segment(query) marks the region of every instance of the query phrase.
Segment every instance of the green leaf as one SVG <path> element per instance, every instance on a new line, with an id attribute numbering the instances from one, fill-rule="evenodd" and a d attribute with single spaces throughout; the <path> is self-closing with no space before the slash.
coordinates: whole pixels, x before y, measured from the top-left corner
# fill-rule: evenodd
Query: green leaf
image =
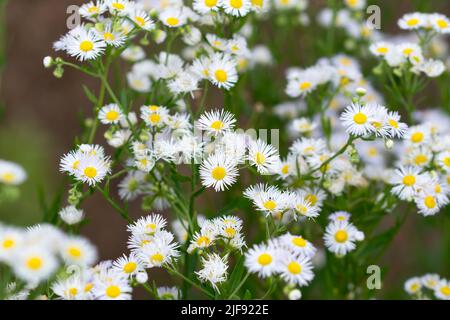
<path id="1" fill-rule="evenodd" d="M 82 85 L 83 90 L 86 96 L 91 103 L 95 105 L 97 104 L 97 98 L 95 94 L 85 85 Z"/>

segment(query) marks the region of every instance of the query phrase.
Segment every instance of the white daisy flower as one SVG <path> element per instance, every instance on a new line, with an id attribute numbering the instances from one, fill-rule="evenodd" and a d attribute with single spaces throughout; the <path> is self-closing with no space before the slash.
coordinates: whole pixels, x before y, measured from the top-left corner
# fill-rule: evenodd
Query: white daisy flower
<path id="1" fill-rule="evenodd" d="M 94 286 L 92 290 L 93 295 L 95 299 L 102 300 L 131 300 L 132 287 L 129 284 L 127 278 L 111 269 L 107 270 L 103 276 L 95 277 Z"/>
<path id="2" fill-rule="evenodd" d="M 404 140 L 405 140 L 410 144 L 414 146 L 417 146 L 422 145 L 428 143 L 429 139 L 430 139 L 429 128 L 423 125 L 419 125 L 421 126 L 416 126 L 410 127 L 406 134 L 405 135 Z"/>
<path id="3" fill-rule="evenodd" d="M 418 190 L 422 188 L 428 182 L 428 178 L 424 175 L 420 173 L 422 168 L 418 167 L 406 166 L 408 167 L 401 167 L 395 170 L 395 175 L 391 180 L 391 182 L 394 186 L 391 191 L 393 194 L 397 195 L 400 199 L 404 200 L 408 200 L 412 199 Z"/>
<path id="4" fill-rule="evenodd" d="M 273 246 L 269 245 L 259 244 L 254 246 L 245 253 L 245 265 L 250 273 L 257 273 L 260 278 L 266 278 L 271 276 L 277 272 L 278 263 L 277 252 Z"/>
<path id="5" fill-rule="evenodd" d="M 298 256 L 308 257 L 310 259 L 314 257 L 317 251 L 317 250 L 311 242 L 307 240 L 303 237 L 299 235 L 294 235 L 287 233 L 279 238 L 279 240 L 283 246 L 285 246 L 289 251 Z"/>
<path id="6" fill-rule="evenodd" d="M 101 108 L 98 115 L 99 120 L 104 124 L 117 124 L 122 119 L 123 115 L 123 114 L 120 108 L 117 104 L 110 104 Z"/>
<path id="7" fill-rule="evenodd" d="M 65 279 L 60 279 L 52 284 L 51 288 L 55 295 L 64 300 L 88 300 L 90 297 L 89 292 L 86 292 L 85 289 L 86 284 L 82 280 L 80 276 L 75 275 Z"/>
<path id="8" fill-rule="evenodd" d="M 257 184 L 259 185 L 252 186 L 246 189 L 244 193 L 244 196 L 252 201 L 256 209 L 266 214 L 266 215 L 279 213 L 285 211 L 289 206 L 291 202 L 292 195 L 281 192 L 277 187 L 261 184 Z"/>
<path id="9" fill-rule="evenodd" d="M 143 235 L 152 236 L 163 229 L 164 229 L 167 224 L 166 218 L 165 220 L 162 215 L 157 214 L 153 214 L 145 217 L 142 217 L 132 224 L 127 226 L 127 230 L 134 235 Z"/>
<path id="10" fill-rule="evenodd" d="M 437 285 L 434 291 L 435 296 L 439 299 L 444 300 L 450 300 L 450 281 L 446 280 L 447 279 L 442 279 Z"/>
<path id="11" fill-rule="evenodd" d="M 113 263 L 112 269 L 126 277 L 130 277 L 135 276 L 140 272 L 143 270 L 143 269 L 139 263 L 138 259 L 134 253 L 132 253 L 128 256 L 124 255 L 115 260 Z"/>
<path id="12" fill-rule="evenodd" d="M 20 250 L 18 250 L 13 263 L 10 264 L 15 274 L 21 279 L 29 283 L 36 284 L 49 278 L 56 270 L 58 266 L 58 260 L 46 249 L 37 245 L 33 246 L 28 246 L 24 247 Z"/>
<path id="13" fill-rule="evenodd" d="M 169 8 L 163 11 L 159 14 L 159 18 L 162 23 L 170 28 L 174 28 L 179 27 L 183 25 L 187 22 L 187 17 L 184 9 L 182 8 L 177 8 L 173 7 L 175 8 Z"/>
<path id="14" fill-rule="evenodd" d="M 368 105 L 353 104 L 346 108 L 340 117 L 341 122 L 346 128 L 346 132 L 356 136 L 366 136 L 370 134 L 375 132 L 375 128 L 372 124 L 372 120 L 374 119 L 374 108 Z"/>
<path id="15" fill-rule="evenodd" d="M 435 13 L 430 15 L 429 20 L 430 23 L 432 28 L 437 32 L 443 34 L 449 34 L 450 32 L 450 21 L 448 17 L 442 14 Z"/>
<path id="16" fill-rule="evenodd" d="M 100 38 L 104 40 L 105 43 L 114 47 L 121 47 L 125 42 L 127 38 L 126 35 L 121 32 L 114 30 L 114 27 L 112 23 L 109 23 L 105 25 L 105 27 L 101 30 L 95 29 L 95 30 Z"/>
<path id="17" fill-rule="evenodd" d="M 67 265 L 75 264 L 82 266 L 90 266 L 94 264 L 97 259 L 97 252 L 95 247 L 87 240 L 83 238 L 79 237 L 70 237 L 65 239 L 61 245 L 60 250 L 61 255 Z"/>
<path id="18" fill-rule="evenodd" d="M 219 0 L 220 4 L 220 5 L 224 10 L 226 14 L 232 15 L 238 17 L 242 17 L 248 14 L 250 10 L 251 6 L 251 1 L 249 0 Z"/>
<path id="19" fill-rule="evenodd" d="M 407 30 L 416 30 L 425 26 L 427 20 L 425 15 L 421 13 L 408 13 L 410 14 L 406 14 L 401 18 L 400 18 L 398 22 L 398 26 L 402 29 Z"/>
<path id="20" fill-rule="evenodd" d="M 238 174 L 237 164 L 234 159 L 227 156 L 223 154 L 213 154 L 203 161 L 200 167 L 200 176 L 202 180 L 202 184 L 207 187 L 213 187 L 217 191 L 222 191 L 226 189 L 231 185 L 235 183 L 237 178 Z"/>
<path id="21" fill-rule="evenodd" d="M 380 41 L 382 42 L 377 42 L 370 45 L 369 49 L 373 55 L 374 54 L 375 56 L 379 56 L 383 57 L 390 53 L 393 49 L 393 45 L 387 42 L 386 42 Z"/>
<path id="22" fill-rule="evenodd" d="M 275 167 L 279 164 L 280 160 L 278 150 L 273 146 L 259 139 L 256 141 L 252 141 L 249 146 L 248 153 L 248 160 L 251 165 L 255 166 L 260 174 L 266 174 L 271 173 L 275 171 Z"/>
<path id="23" fill-rule="evenodd" d="M 0 227 L 0 261 L 9 261 L 12 257 L 16 250 L 21 247 L 21 245 L 25 239 L 22 231 L 18 229 L 7 227 Z"/>
<path id="24" fill-rule="evenodd" d="M 220 134 L 223 134 L 233 129 L 236 122 L 233 114 L 223 109 L 216 109 L 211 111 L 208 111 L 201 115 L 196 125 L 198 129 L 203 130 L 216 136 Z"/>
<path id="25" fill-rule="evenodd" d="M 440 167 L 446 171 L 446 172 L 450 172 L 450 151 L 446 151 L 441 153 L 438 155 L 437 161 Z"/>
<path id="26" fill-rule="evenodd" d="M 424 216 L 436 215 L 435 214 L 440 211 L 440 207 L 437 199 L 433 194 L 429 193 L 425 192 L 427 193 L 422 194 L 415 198 L 415 201 L 417 206 L 419 210 L 420 211 L 418 212 Z"/>
<path id="27" fill-rule="evenodd" d="M 436 288 L 440 281 L 441 280 L 439 275 L 435 274 L 427 274 L 423 276 L 422 275 L 421 280 L 422 284 L 427 288 L 433 290 Z"/>
<path id="28" fill-rule="evenodd" d="M 134 9 L 135 3 L 127 0 L 105 0 L 105 4 L 106 4 L 111 14 L 115 15 L 124 16 Z"/>
<path id="29" fill-rule="evenodd" d="M 75 172 L 75 178 L 80 181 L 87 183 L 91 186 L 95 186 L 95 185 L 103 180 L 111 171 L 110 166 L 109 160 L 105 160 L 100 158 L 96 156 L 84 156 L 79 160 L 79 164 Z"/>
<path id="30" fill-rule="evenodd" d="M 209 43 L 212 48 L 218 51 L 224 51 L 226 50 L 228 41 L 213 34 L 207 34 L 206 37 L 207 42 Z"/>
<path id="31" fill-rule="evenodd" d="M 155 27 L 155 25 L 146 12 L 141 10 L 135 10 L 130 14 L 129 15 L 130 19 L 140 28 L 145 29 L 143 30 L 149 31 L 153 30 Z"/>
<path id="32" fill-rule="evenodd" d="M 343 211 L 338 211 L 331 214 L 328 217 L 328 219 L 331 221 L 337 222 L 340 221 L 345 221 L 349 222 L 351 216 L 350 213 Z"/>
<path id="33" fill-rule="evenodd" d="M 169 242 L 161 238 L 156 238 L 149 243 L 138 249 L 136 253 L 140 262 L 144 268 L 148 268 L 161 267 L 165 264 L 171 262 L 174 258 L 178 257 L 179 253 L 177 250 L 179 244 Z"/>
<path id="34" fill-rule="evenodd" d="M 15 163 L 3 160 L 0 159 L 0 183 L 2 183 L 8 185 L 18 185 L 23 183 L 27 178 L 27 174 L 25 170 L 19 165 Z"/>
<path id="35" fill-rule="evenodd" d="M 215 85 L 220 88 L 225 88 L 223 89 L 228 90 L 235 85 L 238 80 L 237 70 L 236 68 L 237 66 L 235 61 L 229 55 L 225 54 L 216 54 L 211 58 L 211 62 L 208 73 L 210 81 Z"/>
<path id="36" fill-rule="evenodd" d="M 302 196 L 297 194 L 294 199 L 293 206 L 295 210 L 295 211 L 299 216 L 304 217 L 314 218 L 318 216 L 319 214 L 319 209 L 317 206 L 313 206 L 312 203 Z"/>
<path id="37" fill-rule="evenodd" d="M 79 10 L 79 14 L 83 17 L 86 18 L 90 18 L 95 17 L 101 15 L 105 12 L 107 8 L 103 1 L 99 1 L 97 0 L 96 2 L 92 1 L 88 3 L 82 5 Z"/>
<path id="38" fill-rule="evenodd" d="M 198 13 L 203 14 L 210 13 L 208 12 L 214 11 L 218 11 L 219 9 L 219 0 L 194 0 L 193 5 L 193 9 L 197 11 Z"/>
<path id="39" fill-rule="evenodd" d="M 356 248 L 355 241 L 362 241 L 365 235 L 350 223 L 346 221 L 333 221 L 328 224 L 325 231 L 324 240 L 325 244 L 329 251 L 341 256 L 346 254 Z"/>
<path id="40" fill-rule="evenodd" d="M 313 267 L 310 259 L 305 256 L 294 256 L 290 254 L 285 254 L 280 258 L 280 262 L 277 269 L 280 274 L 281 278 L 286 282 L 293 285 L 304 286 L 311 282 L 314 277 L 314 275 L 312 271 Z"/>
<path id="41" fill-rule="evenodd" d="M 77 28 L 72 30 L 64 39 L 65 45 L 65 49 L 69 55 L 75 57 L 82 62 L 88 60 L 94 60 L 103 54 L 106 47 L 106 43 L 97 34 L 94 29 L 86 30 L 84 26 L 78 26 Z"/>
<path id="42" fill-rule="evenodd" d="M 404 285 L 404 289 L 407 293 L 411 295 L 415 295 L 419 293 L 421 291 L 422 287 L 421 279 L 418 277 L 414 277 L 407 280 Z"/>
<path id="43" fill-rule="evenodd" d="M 150 91 L 152 82 L 148 76 L 140 74 L 140 73 L 133 72 L 129 72 L 128 74 L 127 72 L 127 81 L 130 88 L 138 92 L 145 93 Z"/>

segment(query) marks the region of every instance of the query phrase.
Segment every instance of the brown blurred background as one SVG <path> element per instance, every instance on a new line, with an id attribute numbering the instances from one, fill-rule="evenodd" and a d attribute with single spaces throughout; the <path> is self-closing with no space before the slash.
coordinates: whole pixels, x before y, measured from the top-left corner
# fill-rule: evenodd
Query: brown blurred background
<path id="1" fill-rule="evenodd" d="M 61 187 L 62 177 L 58 170 L 60 156 L 72 148 L 74 137 L 80 133 L 80 122 L 84 114 L 89 115 L 90 104 L 84 96 L 81 85 L 86 83 L 95 90 L 96 83 L 74 71 L 67 69 L 62 80 L 56 79 L 49 70 L 43 69 L 42 60 L 45 55 L 54 55 L 51 44 L 66 31 L 66 8 L 72 4 L 80 4 L 85 1 L 73 0 L 12 0 L 7 3 L 5 12 L 6 60 L 2 77 L 0 101 L 6 108 L 0 122 L 0 158 L 20 163 L 30 174 L 28 181 L 21 187 L 22 195 L 19 202 L 0 207 L 0 221 L 26 225 L 40 221 L 42 214 L 38 204 L 37 190 L 42 187 L 50 201 L 54 195 L 56 190 Z M 389 268 L 388 287 L 390 283 L 398 289 L 406 278 L 428 272 L 437 272 L 444 276 L 448 274 L 450 264 L 446 257 L 442 243 L 449 235 L 449 230 L 444 234 L 442 228 L 436 228 L 438 223 L 413 214 L 408 220 L 385 256 L 385 261 Z M 82 231 L 98 247 L 101 259 L 115 258 L 125 252 L 127 236 L 123 220 L 99 197 L 95 197 L 85 202 L 84 209 L 91 222 Z M 378 1 L 383 9 L 388 6 L 390 15 L 388 28 L 395 29 L 395 20 L 409 10 L 415 1 L 410 1 Z M 450 11 L 450 2 L 447 0 L 423 1 L 440 12 Z M 137 216 L 142 214 L 137 207 L 132 215 Z M 102 144 L 102 138 L 100 133 L 97 141 Z M 311 1 L 316 5 L 321 1 Z M 419 222 L 421 227 L 417 228 Z"/>

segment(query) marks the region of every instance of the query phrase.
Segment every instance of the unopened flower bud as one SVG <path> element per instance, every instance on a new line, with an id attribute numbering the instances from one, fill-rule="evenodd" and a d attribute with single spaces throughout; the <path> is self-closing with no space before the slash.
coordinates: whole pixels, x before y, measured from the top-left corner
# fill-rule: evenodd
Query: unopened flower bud
<path id="1" fill-rule="evenodd" d="M 51 56 L 47 56 L 43 59 L 43 63 L 44 67 L 48 69 L 49 68 L 52 66 L 54 61 L 52 57 Z"/>
<path id="2" fill-rule="evenodd" d="M 288 296 L 289 298 L 289 300 L 300 300 L 302 296 L 301 291 L 299 289 L 295 289 L 291 291 L 290 291 Z"/>
<path id="3" fill-rule="evenodd" d="M 137 273 L 136 277 L 136 281 L 141 284 L 146 283 L 148 280 L 148 274 L 145 272 L 140 272 L 138 273 Z"/>
<path id="4" fill-rule="evenodd" d="M 356 94 L 361 97 L 365 96 L 367 94 L 367 90 L 365 88 L 359 87 L 356 90 Z"/>
<path id="5" fill-rule="evenodd" d="M 394 145 L 394 141 L 391 139 L 387 139 L 385 142 L 385 147 L 388 149 L 392 149 Z"/>

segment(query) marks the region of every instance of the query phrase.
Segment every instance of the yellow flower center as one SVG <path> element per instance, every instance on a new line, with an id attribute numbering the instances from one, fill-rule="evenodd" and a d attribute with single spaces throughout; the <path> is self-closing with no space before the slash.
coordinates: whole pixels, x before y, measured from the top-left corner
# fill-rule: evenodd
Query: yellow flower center
<path id="1" fill-rule="evenodd" d="M 114 285 L 110 285 L 112 286 L 107 287 L 106 291 L 106 295 L 110 298 L 116 298 L 121 294 L 121 290 L 118 286 Z"/>
<path id="2" fill-rule="evenodd" d="M 89 52 L 93 50 L 94 46 L 93 42 L 87 40 L 80 42 L 80 50 L 84 52 Z"/>
<path id="3" fill-rule="evenodd" d="M 308 89 L 311 88 L 312 85 L 311 82 L 306 81 L 301 83 L 300 83 L 299 87 L 301 91 L 302 90 L 303 91 Z"/>
<path id="4" fill-rule="evenodd" d="M 271 255 L 266 253 L 262 253 L 258 258 L 258 263 L 263 266 L 266 266 L 272 263 L 272 259 L 273 260 Z"/>
<path id="5" fill-rule="evenodd" d="M 243 1 L 241 0 L 230 0 L 230 5 L 235 9 L 240 9 L 243 5 Z"/>
<path id="6" fill-rule="evenodd" d="M 376 49 L 377 52 L 384 55 L 388 53 L 389 49 L 386 47 L 380 47 Z"/>
<path id="7" fill-rule="evenodd" d="M 302 247 L 302 248 L 306 246 L 307 245 L 307 241 L 301 237 L 294 237 L 292 240 L 292 242 L 295 246 Z"/>
<path id="8" fill-rule="evenodd" d="M 155 113 L 149 116 L 149 119 L 152 124 L 156 124 L 160 122 L 161 120 L 161 116 L 159 114 Z"/>
<path id="9" fill-rule="evenodd" d="M 312 194 L 310 194 L 306 196 L 305 199 L 307 201 L 311 203 L 311 205 L 315 205 L 316 204 L 318 199 L 316 195 Z"/>
<path id="10" fill-rule="evenodd" d="M 214 180 L 223 180 L 226 176 L 226 172 L 225 168 L 221 167 L 217 167 L 212 170 L 211 175 Z"/>
<path id="11" fill-rule="evenodd" d="M 347 241 L 348 237 L 348 233 L 344 230 L 340 230 L 335 233 L 335 240 L 339 243 L 343 243 Z"/>
<path id="12" fill-rule="evenodd" d="M 372 148 L 369 148 L 368 152 L 369 156 L 373 157 L 377 156 L 378 152 L 378 150 L 374 147 L 370 147 Z"/>
<path id="13" fill-rule="evenodd" d="M 38 270 L 42 268 L 43 262 L 41 258 L 39 257 L 32 257 L 28 259 L 26 263 L 28 268 L 34 270 Z"/>
<path id="14" fill-rule="evenodd" d="M 309 209 L 305 206 L 301 205 L 297 205 L 296 208 L 298 212 L 304 215 L 307 214 L 308 210 Z"/>
<path id="15" fill-rule="evenodd" d="M 228 78 L 227 74 L 224 70 L 220 69 L 215 72 L 215 77 L 217 81 L 222 82 L 226 82 Z"/>
<path id="16" fill-rule="evenodd" d="M 5 173 L 1 176 L 4 183 L 12 183 L 14 180 L 15 179 L 15 175 L 12 173 L 8 172 L 6 173 Z"/>
<path id="17" fill-rule="evenodd" d="M 143 26 L 145 25 L 145 19 L 139 16 L 138 16 L 134 18 L 136 19 L 135 20 L 138 25 L 142 27 Z"/>
<path id="18" fill-rule="evenodd" d="M 102 36 L 104 36 L 104 40 L 108 41 L 112 41 L 116 39 L 115 38 L 114 34 L 110 33 L 111 32 L 107 32 Z"/>
<path id="19" fill-rule="evenodd" d="M 137 264 L 134 262 L 129 262 L 124 265 L 123 269 L 125 273 L 129 274 L 135 271 L 137 267 Z"/>
<path id="20" fill-rule="evenodd" d="M 12 248 L 15 244 L 15 241 L 12 239 L 5 239 L 2 244 L 2 246 L 4 249 L 8 249 Z"/>
<path id="21" fill-rule="evenodd" d="M 407 48 L 403 50 L 404 55 L 407 56 L 411 55 L 413 53 L 413 49 L 411 48 Z"/>
<path id="22" fill-rule="evenodd" d="M 74 287 L 73 287 L 69 289 L 69 295 L 72 296 L 76 296 L 78 292 L 78 289 Z"/>
<path id="23" fill-rule="evenodd" d="M 398 122 L 392 119 L 389 119 L 388 121 L 389 125 L 395 128 L 398 128 Z"/>
<path id="24" fill-rule="evenodd" d="M 297 275 L 301 273 L 302 269 L 300 264 L 296 262 L 290 262 L 287 267 L 289 272 L 292 274 L 293 274 Z"/>
<path id="25" fill-rule="evenodd" d="M 418 132 L 414 133 L 411 137 L 411 141 L 414 143 L 418 143 L 422 142 L 424 138 L 424 134 L 421 132 Z"/>
<path id="26" fill-rule="evenodd" d="M 445 157 L 443 160 L 444 165 L 448 167 L 450 167 L 450 157 Z"/>
<path id="27" fill-rule="evenodd" d="M 260 8 L 263 6 L 263 1 L 265 0 L 251 0 L 252 5 Z"/>
<path id="28" fill-rule="evenodd" d="M 197 239 L 197 245 L 202 246 L 208 246 L 210 243 L 211 242 L 209 238 L 205 236 L 202 236 Z"/>
<path id="29" fill-rule="evenodd" d="M 93 283 L 87 283 L 84 288 L 85 293 L 86 292 L 90 292 L 94 286 Z"/>
<path id="30" fill-rule="evenodd" d="M 218 131 L 224 128 L 224 123 L 222 121 L 218 120 L 214 121 L 211 125 L 211 128 Z"/>
<path id="31" fill-rule="evenodd" d="M 74 258 L 80 258 L 82 254 L 81 250 L 79 248 L 75 247 L 69 247 L 67 251 L 70 256 Z"/>
<path id="32" fill-rule="evenodd" d="M 96 177 L 97 175 L 97 169 L 93 167 L 86 167 L 84 170 L 84 175 L 87 177 L 92 179 Z"/>
<path id="33" fill-rule="evenodd" d="M 283 166 L 281 170 L 282 174 L 287 175 L 289 172 L 289 165 L 287 164 Z"/>
<path id="34" fill-rule="evenodd" d="M 179 19 L 175 17 L 170 17 L 166 19 L 167 24 L 171 26 L 177 26 L 179 23 Z"/>
<path id="35" fill-rule="evenodd" d="M 230 227 L 229 227 L 225 229 L 225 232 L 228 236 L 229 237 L 231 238 L 235 236 L 236 232 L 236 230 L 234 228 Z"/>
<path id="36" fill-rule="evenodd" d="M 255 162 L 260 165 L 264 164 L 266 160 L 265 156 L 260 152 L 257 152 L 255 156 Z"/>
<path id="37" fill-rule="evenodd" d="M 210 8 L 214 7 L 215 5 L 216 7 L 217 1 L 218 0 L 205 0 L 205 5 Z"/>
<path id="38" fill-rule="evenodd" d="M 162 263 L 164 259 L 164 256 L 162 255 L 163 254 L 157 253 L 153 255 L 152 254 L 151 261 L 154 262 Z"/>
<path id="39" fill-rule="evenodd" d="M 413 186 L 415 184 L 416 180 L 416 178 L 412 175 L 408 175 L 404 176 L 403 180 L 403 184 L 407 186 Z"/>
<path id="40" fill-rule="evenodd" d="M 88 12 L 92 14 L 95 14 L 99 12 L 99 10 L 98 6 L 93 6 L 89 8 L 88 7 Z"/>
<path id="41" fill-rule="evenodd" d="M 450 287 L 448 286 L 443 286 L 440 290 L 442 294 L 444 294 L 446 296 L 450 296 Z"/>
<path id="42" fill-rule="evenodd" d="M 406 22 L 408 26 L 412 27 L 417 25 L 419 23 L 419 19 L 415 18 L 410 18 L 412 19 L 407 20 L 407 22 Z"/>
<path id="43" fill-rule="evenodd" d="M 422 165 L 426 163 L 428 159 L 426 155 L 422 154 L 420 154 L 415 157 L 414 161 L 416 165 Z"/>
<path id="44" fill-rule="evenodd" d="M 437 22 L 438 27 L 442 29 L 445 29 L 449 27 L 449 25 L 447 21 L 443 19 L 438 19 Z"/>
<path id="45" fill-rule="evenodd" d="M 267 201 L 263 204 L 266 209 L 269 210 L 274 210 L 277 206 L 276 202 L 272 200 L 269 200 Z"/>
<path id="46" fill-rule="evenodd" d="M 117 3 L 113 3 L 112 6 L 114 8 L 117 10 L 121 11 L 125 9 L 125 6 L 123 4 L 116 2 Z"/>
<path id="47" fill-rule="evenodd" d="M 119 115 L 120 114 L 116 111 L 114 110 L 110 110 L 112 111 L 107 112 L 106 117 L 106 119 L 110 121 L 114 121 L 118 119 Z"/>
<path id="48" fill-rule="evenodd" d="M 436 207 L 436 201 L 434 197 L 432 196 L 427 196 L 424 198 L 424 202 L 425 206 L 429 209 L 432 209 Z"/>
<path id="49" fill-rule="evenodd" d="M 356 124 L 361 125 L 365 124 L 367 121 L 367 116 L 364 114 L 360 112 L 356 114 L 355 114 L 353 119 Z"/>

